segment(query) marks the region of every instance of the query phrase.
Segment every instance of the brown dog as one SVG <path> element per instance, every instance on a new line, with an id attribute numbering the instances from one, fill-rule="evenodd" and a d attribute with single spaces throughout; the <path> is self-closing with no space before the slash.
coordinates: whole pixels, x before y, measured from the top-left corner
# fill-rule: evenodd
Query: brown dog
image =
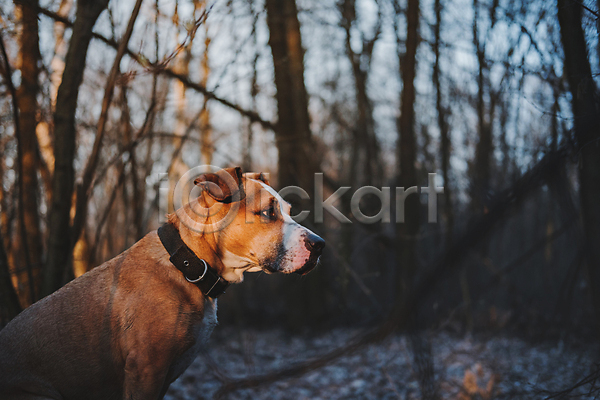
<path id="1" fill-rule="evenodd" d="M 290 218 L 288 205 L 270 186 L 262 174 L 241 174 L 239 167 L 202 175 L 193 182 L 202 189 L 199 197 L 177 211 L 160 230 L 151 232 L 123 253 L 71 282 L 55 293 L 27 308 L 0 332 L 0 399 L 31 400 L 120 399 L 161 400 L 169 386 L 191 363 L 216 323 L 216 296 L 223 292 L 229 282 L 242 282 L 244 271 L 291 272 L 308 273 L 316 264 L 325 244 L 322 239 Z"/>

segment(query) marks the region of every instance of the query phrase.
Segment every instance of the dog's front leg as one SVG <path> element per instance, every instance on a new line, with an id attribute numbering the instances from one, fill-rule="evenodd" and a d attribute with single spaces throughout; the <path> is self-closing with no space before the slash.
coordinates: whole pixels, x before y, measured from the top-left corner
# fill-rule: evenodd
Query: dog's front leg
<path id="1" fill-rule="evenodd" d="M 164 367 L 159 357 L 153 360 L 146 354 L 142 354 L 134 352 L 127 356 L 125 367 L 124 386 L 124 400 L 158 400 L 162 398 L 163 389 L 168 368 Z"/>

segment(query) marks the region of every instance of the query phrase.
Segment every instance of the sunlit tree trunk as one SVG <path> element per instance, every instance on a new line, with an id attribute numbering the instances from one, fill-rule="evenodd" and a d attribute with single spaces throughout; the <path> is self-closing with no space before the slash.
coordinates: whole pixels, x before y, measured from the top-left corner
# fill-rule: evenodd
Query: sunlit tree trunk
<path id="1" fill-rule="evenodd" d="M 67 50 L 67 44 L 64 37 L 65 29 L 65 25 L 59 22 L 54 22 L 54 35 L 55 39 L 54 46 L 54 55 L 50 64 L 51 69 L 50 82 L 50 103 L 55 107 L 58 90 L 61 82 L 65 64 L 65 57 Z M 41 121 L 38 125 L 37 133 L 41 156 L 47 173 L 47 178 L 44 173 L 44 168 L 42 168 L 42 175 L 46 189 L 48 199 L 51 199 L 52 187 L 52 175 L 54 171 L 54 158 L 50 124 L 45 121 Z M 67 17 L 73 5 L 72 0 L 61 0 L 57 14 L 63 17 Z"/>
<path id="2" fill-rule="evenodd" d="M 65 29 L 65 25 L 59 22 L 54 22 L 54 35 L 55 39 L 54 46 L 54 55 L 51 62 L 51 74 L 50 78 L 51 82 L 50 95 L 52 104 L 55 105 L 59 86 L 60 86 L 65 65 L 65 61 L 64 58 L 67 51 L 67 44 L 64 37 Z M 73 0 L 61 0 L 57 14 L 63 17 L 67 17 L 73 5 Z"/>
<path id="3" fill-rule="evenodd" d="M 169 212 L 174 212 L 173 205 L 173 199 L 175 187 L 179 179 L 189 170 L 189 166 L 183 161 L 181 148 L 182 148 L 185 134 L 187 129 L 187 107 L 186 86 L 181 82 L 176 79 L 173 83 L 173 93 L 176 106 L 173 136 L 172 143 L 175 150 L 175 155 L 168 170 L 169 178 Z M 189 76 L 189 65 L 192 58 L 191 49 L 193 43 L 193 39 L 191 39 L 175 60 L 175 71 L 184 76 Z M 179 11 L 176 2 L 176 6 L 173 17 L 173 23 L 176 29 L 179 29 L 180 22 Z M 177 37 L 174 46 L 178 46 Z"/>
<path id="4" fill-rule="evenodd" d="M 26 286 L 30 289 L 29 298 L 33 302 L 37 299 L 39 271 L 41 267 L 42 243 L 38 203 L 38 195 L 39 191 L 37 174 L 39 165 L 36 130 L 38 115 L 38 108 L 37 97 L 39 90 L 38 77 L 39 73 L 38 62 L 40 58 L 38 28 L 37 3 L 17 3 L 17 10 L 20 15 L 21 27 L 21 33 L 19 37 L 19 67 L 21 74 L 21 84 L 17 93 L 19 111 L 20 127 L 17 137 L 17 142 L 20 162 L 19 171 L 20 175 L 19 180 L 19 237 L 22 242 L 20 247 L 24 253 L 19 259 L 23 259 L 29 272 L 28 279 L 35 279 Z"/>
<path id="5" fill-rule="evenodd" d="M 208 99 L 205 97 L 202 109 L 200 115 L 200 128 L 201 150 L 202 162 L 211 166 L 214 149 L 212 134 L 212 127 L 210 121 L 210 112 L 208 106 Z M 201 83 L 202 87 L 207 87 L 208 79 L 210 74 L 209 51 L 211 40 L 209 33 L 207 21 L 204 21 L 204 32 L 205 36 L 204 45 L 204 51 L 202 55 L 200 68 L 202 72 Z M 206 7 L 204 0 L 194 2 L 196 11 Z"/>
<path id="6" fill-rule="evenodd" d="M 80 85 L 82 81 L 85 66 L 88 47 L 92 36 L 92 29 L 101 12 L 107 7 L 108 0 L 80 0 L 77 5 L 76 19 L 73 28 L 65 63 L 62 81 L 58 90 L 54 116 L 54 132 L 55 136 L 54 149 L 55 166 L 53 180 L 52 200 L 48 217 L 48 257 L 43 276 L 43 294 L 48 295 L 60 287 L 63 282 L 63 273 L 66 264 L 71 263 L 72 237 L 70 230 L 71 208 L 75 178 L 73 163 L 74 159 L 76 134 L 75 127 L 75 116 Z"/>
<path id="7" fill-rule="evenodd" d="M 583 225 L 586 237 L 585 248 L 586 262 L 593 304 L 595 310 L 597 323 L 600 323 L 600 245 L 600 167 L 600 106 L 597 99 L 597 88 L 592 75 L 587 46 L 582 25 L 582 6 L 577 2 L 566 0 L 557 0 L 558 16 L 564 53 L 565 73 L 572 96 L 572 108 L 574 116 L 575 135 L 579 146 L 579 191 Z"/>
<path id="8" fill-rule="evenodd" d="M 252 47 L 254 52 L 254 56 L 252 62 L 252 73 L 250 93 L 251 99 L 251 111 L 256 112 L 257 104 L 256 104 L 258 92 L 258 71 L 257 66 L 259 55 L 256 30 L 257 24 L 257 13 L 255 12 L 252 0 L 248 0 L 248 4 L 250 8 L 253 17 L 252 36 Z M 242 169 L 245 171 L 253 171 L 252 149 L 254 140 L 254 129 L 252 121 L 248 121 L 247 123 L 245 135 L 245 141 L 242 152 Z"/>
<path id="9" fill-rule="evenodd" d="M 74 277 L 79 277 L 90 269 L 89 259 L 90 260 L 89 248 L 90 248 L 87 234 L 85 230 L 76 243 L 73 249 L 73 271 Z"/>

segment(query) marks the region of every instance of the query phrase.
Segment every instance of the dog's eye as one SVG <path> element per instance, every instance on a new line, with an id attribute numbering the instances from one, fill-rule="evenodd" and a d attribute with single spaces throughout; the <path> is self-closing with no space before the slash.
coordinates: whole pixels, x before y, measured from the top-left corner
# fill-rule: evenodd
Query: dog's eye
<path id="1" fill-rule="evenodd" d="M 261 215 L 265 218 L 269 220 L 274 220 L 277 218 L 277 214 L 275 208 L 273 207 L 269 207 L 269 208 L 262 211 L 261 210 Z"/>

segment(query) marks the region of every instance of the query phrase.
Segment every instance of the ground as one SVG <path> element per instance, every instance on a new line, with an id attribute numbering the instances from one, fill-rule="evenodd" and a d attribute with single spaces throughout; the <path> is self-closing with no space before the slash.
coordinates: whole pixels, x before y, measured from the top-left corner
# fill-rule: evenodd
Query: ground
<path id="1" fill-rule="evenodd" d="M 471 400 L 480 399 L 542 399 L 548 396 L 544 390 L 562 390 L 578 381 L 593 370 L 599 354 L 599 346 L 558 340 L 535 344 L 522 339 L 500 335 L 472 335 L 460 336 L 443 332 L 427 332 L 425 337 L 430 341 L 439 396 L 443 399 Z M 225 395 L 225 399 L 311 399 L 421 399 L 421 393 L 409 341 L 406 336 L 399 335 L 388 338 L 382 342 L 367 346 L 324 367 L 299 377 L 282 380 L 272 384 L 253 389 L 243 389 Z M 165 400 L 211 399 L 224 380 L 240 378 L 250 374 L 261 374 L 281 369 L 308 358 L 315 357 L 343 344 L 359 331 L 348 329 L 338 329 L 325 334 L 294 336 L 279 330 L 270 331 L 217 329 L 206 350 L 171 387 Z M 580 388 L 580 399 L 595 398 L 586 394 L 590 389 L 590 385 Z"/>

